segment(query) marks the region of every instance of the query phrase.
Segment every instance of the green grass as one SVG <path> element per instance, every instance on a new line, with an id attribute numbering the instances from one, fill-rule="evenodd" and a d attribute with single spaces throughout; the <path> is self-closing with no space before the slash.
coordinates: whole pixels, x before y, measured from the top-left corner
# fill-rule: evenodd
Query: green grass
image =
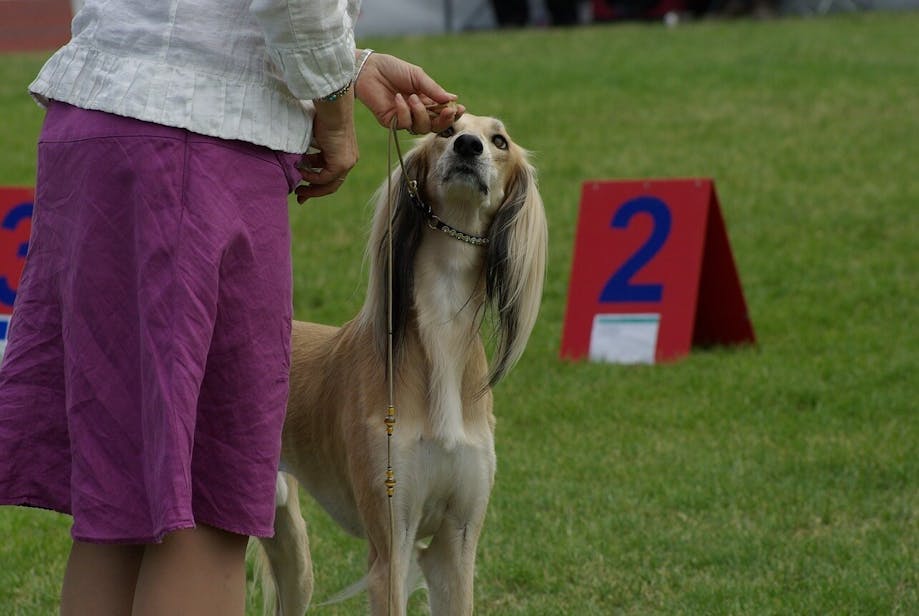
<path id="1" fill-rule="evenodd" d="M 550 265 L 543 310 L 524 360 L 496 392 L 498 475 L 477 562 L 477 614 L 919 614 L 919 422 L 917 416 L 919 161 L 919 14 L 900 13 L 764 22 L 698 23 L 672 29 L 643 25 L 363 41 L 418 63 L 459 95 L 472 112 L 503 117 L 517 141 L 534 151 L 550 221 Z M 758 340 L 757 347 L 698 351 L 678 363 L 640 367 L 561 362 L 558 357 L 581 180 L 592 178 L 714 177 Z M 356 311 L 364 295 L 363 243 L 369 218 L 368 199 L 386 171 L 385 133 L 360 111 L 361 162 L 337 196 L 293 209 L 297 316 L 306 319 L 340 323 Z M 18 614 L 53 613 L 66 550 L 68 521 L 54 513 L 0 509 L 0 612 Z M 34 142 L 41 116 L 23 92 L 44 56 L 0 57 L 0 183 L 30 184 L 34 177 Z M 357 579 L 363 570 L 364 549 L 308 503 L 319 600 Z M 319 613 L 361 614 L 362 598 Z M 413 598 L 411 613 L 422 614 L 423 592 Z"/>

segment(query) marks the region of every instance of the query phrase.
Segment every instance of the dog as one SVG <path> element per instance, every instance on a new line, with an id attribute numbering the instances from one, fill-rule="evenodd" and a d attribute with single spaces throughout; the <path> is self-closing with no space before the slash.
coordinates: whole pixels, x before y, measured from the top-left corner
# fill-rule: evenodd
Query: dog
<path id="1" fill-rule="evenodd" d="M 448 130 L 421 138 L 379 190 L 368 248 L 370 271 L 367 298 L 358 315 L 340 328 L 305 322 L 293 323 L 290 395 L 284 427 L 274 538 L 261 541 L 268 562 L 267 573 L 277 597 L 276 613 L 299 616 L 308 607 L 312 590 L 312 568 L 305 523 L 300 513 L 297 488 L 300 483 L 346 531 L 369 541 L 369 569 L 365 580 L 372 615 L 405 614 L 411 568 L 419 566 L 427 586 L 432 615 L 472 614 L 475 553 L 496 471 L 492 388 L 520 358 L 537 318 L 544 279 L 547 248 L 547 221 L 528 153 L 512 141 L 500 120 L 465 114 Z M 387 497 L 387 443 L 389 304 L 390 287 L 395 425 L 389 446 L 396 486 L 392 497 Z M 485 323 L 493 324 L 493 358 L 490 367 L 480 331 Z M 392 234 L 392 280 L 388 283 L 390 211 Z"/>

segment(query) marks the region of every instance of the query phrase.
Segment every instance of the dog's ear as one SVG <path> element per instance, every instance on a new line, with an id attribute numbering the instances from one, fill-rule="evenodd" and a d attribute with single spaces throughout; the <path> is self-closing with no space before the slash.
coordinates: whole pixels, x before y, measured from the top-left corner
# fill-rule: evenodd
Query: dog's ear
<path id="1" fill-rule="evenodd" d="M 404 158 L 405 176 L 398 165 L 388 180 L 377 190 L 373 227 L 368 245 L 370 268 L 368 301 L 364 305 L 361 318 L 364 322 L 372 325 L 378 349 L 385 357 L 388 333 L 388 322 L 389 228 L 387 214 L 391 205 L 392 211 L 393 254 L 392 283 L 393 300 L 392 305 L 393 341 L 394 353 L 398 353 L 405 331 L 406 322 L 412 306 L 415 256 L 421 239 L 424 220 L 422 212 L 413 204 L 408 188 L 408 180 L 416 180 L 419 193 L 423 191 L 428 168 L 426 150 L 423 144 L 409 151 Z"/>
<path id="2" fill-rule="evenodd" d="M 534 326 L 540 305 L 546 266 L 548 232 L 543 202 L 538 190 L 535 170 L 526 158 L 526 154 L 521 152 L 507 188 L 505 200 L 498 209 L 489 231 L 489 240 L 486 262 L 486 292 L 488 303 L 496 321 L 496 347 L 489 378 L 489 385 L 493 386 L 505 375 L 521 356 Z"/>

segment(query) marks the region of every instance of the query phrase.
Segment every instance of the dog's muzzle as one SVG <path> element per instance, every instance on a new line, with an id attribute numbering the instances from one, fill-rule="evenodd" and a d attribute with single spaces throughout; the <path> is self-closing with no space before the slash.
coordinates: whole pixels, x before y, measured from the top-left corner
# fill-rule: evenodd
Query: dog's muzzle
<path id="1" fill-rule="evenodd" d="M 484 152 L 484 146 L 481 140 L 473 134 L 461 134 L 453 141 L 453 159 L 443 181 L 448 181 L 457 176 L 466 177 L 473 181 L 481 193 L 486 195 L 490 192 L 488 186 L 484 179 L 484 175 L 480 158 Z"/>

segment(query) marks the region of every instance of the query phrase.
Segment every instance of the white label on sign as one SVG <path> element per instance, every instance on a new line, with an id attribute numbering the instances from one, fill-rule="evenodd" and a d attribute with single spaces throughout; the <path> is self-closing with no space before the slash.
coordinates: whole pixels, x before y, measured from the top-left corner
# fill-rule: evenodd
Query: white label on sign
<path id="1" fill-rule="evenodd" d="M 660 314 L 650 313 L 646 314 L 595 314 L 591 332 L 589 358 L 593 361 L 603 361 L 613 363 L 642 363 L 653 364 L 654 360 L 660 319 Z"/>

